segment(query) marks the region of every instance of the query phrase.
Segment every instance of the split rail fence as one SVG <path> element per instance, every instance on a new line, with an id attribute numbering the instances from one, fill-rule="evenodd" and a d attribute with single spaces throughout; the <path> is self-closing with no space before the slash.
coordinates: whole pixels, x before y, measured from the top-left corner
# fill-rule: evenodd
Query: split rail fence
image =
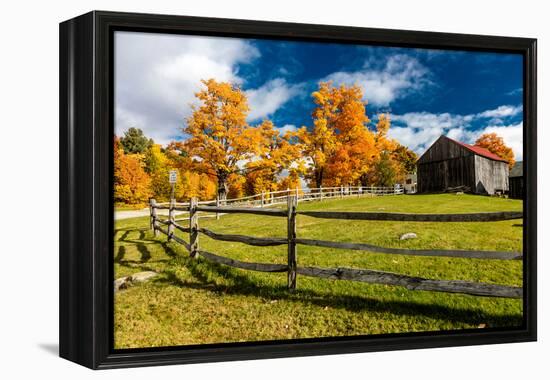
<path id="1" fill-rule="evenodd" d="M 303 267 L 297 265 L 297 246 L 301 245 L 373 252 L 394 255 L 433 256 L 478 259 L 503 260 L 522 260 L 522 253 L 505 251 L 449 250 L 419 250 L 384 247 L 362 243 L 340 242 L 299 238 L 297 234 L 296 219 L 298 214 L 316 218 L 375 221 L 424 222 L 489 222 L 518 219 L 523 218 L 523 213 L 515 211 L 450 214 L 422 214 L 371 212 L 317 211 L 298 211 L 298 194 L 287 193 L 286 197 L 287 209 L 254 207 L 243 207 L 214 204 L 210 202 L 200 202 L 194 197 L 189 204 L 179 205 L 173 199 L 168 206 L 157 204 L 153 198 L 150 203 L 151 227 L 156 237 L 160 232 L 167 236 L 168 241 L 174 241 L 184 246 L 193 258 L 201 257 L 213 262 L 241 269 L 265 272 L 287 272 L 288 289 L 296 289 L 297 275 L 330 279 L 358 281 L 368 283 L 401 286 L 411 290 L 417 290 L 459 293 L 477 296 L 516 298 L 522 298 L 523 291 L 521 287 L 457 280 L 437 280 L 369 269 Z M 199 212 L 208 213 L 229 213 L 251 214 L 283 218 L 287 218 L 287 236 L 276 238 L 255 237 L 235 234 L 222 234 L 199 226 Z M 242 243 L 253 246 L 271 246 L 288 245 L 287 264 L 244 262 L 199 249 L 199 234 L 203 234 L 215 240 Z M 189 227 L 178 224 L 175 218 L 175 211 L 189 211 Z M 156 210 L 169 208 L 168 220 L 159 218 Z M 190 234 L 188 242 L 175 234 L 175 230 Z"/>

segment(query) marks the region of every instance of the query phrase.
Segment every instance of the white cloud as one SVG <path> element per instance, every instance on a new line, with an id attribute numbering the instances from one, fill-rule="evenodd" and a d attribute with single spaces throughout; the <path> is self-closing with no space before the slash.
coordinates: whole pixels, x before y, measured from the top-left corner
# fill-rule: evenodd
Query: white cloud
<path id="1" fill-rule="evenodd" d="M 477 114 L 478 117 L 491 118 L 497 118 L 499 119 L 505 117 L 509 117 L 517 115 L 523 111 L 523 107 L 520 105 L 516 106 L 508 105 L 502 105 L 495 109 L 485 111 Z"/>
<path id="2" fill-rule="evenodd" d="M 248 118 L 248 120 L 252 121 L 268 117 L 274 113 L 285 103 L 291 98 L 299 93 L 301 86 L 299 85 L 291 85 L 281 78 L 277 78 L 267 82 L 259 88 L 246 91 L 249 101 L 250 112 Z"/>
<path id="3" fill-rule="evenodd" d="M 396 139 L 402 144 L 407 146 L 416 152 L 421 153 L 433 143 L 440 135 L 449 133 L 454 134 L 455 138 L 460 139 L 457 132 L 449 132 L 452 130 L 463 128 L 468 125 L 471 120 L 470 115 L 457 115 L 448 113 L 436 114 L 425 112 L 413 112 L 400 115 L 390 115 L 391 121 L 406 125 L 403 127 L 396 127 L 392 126 L 389 131 L 389 136 Z"/>
<path id="4" fill-rule="evenodd" d="M 389 136 L 394 138 L 402 144 L 407 146 L 418 154 L 422 154 L 440 135 L 445 135 L 453 139 L 466 143 L 473 144 L 481 134 L 494 132 L 503 138 L 505 144 L 513 149 L 516 159 L 520 161 L 523 157 L 523 122 L 506 125 L 495 125 L 482 119 L 493 116 L 497 112 L 501 112 L 505 118 L 517 115 L 517 110 L 512 112 L 508 110 L 510 106 L 504 106 L 496 109 L 469 115 L 459 115 L 447 113 L 436 114 L 425 112 L 414 112 L 401 115 L 391 115 L 391 120 L 399 125 L 390 127 Z M 476 128 L 472 125 L 476 120 Z M 513 109 L 521 108 L 520 106 Z"/>
<path id="5" fill-rule="evenodd" d="M 280 128 L 278 128 L 278 130 L 280 135 L 283 135 L 288 132 L 294 132 L 298 129 L 297 128 L 295 125 L 289 124 L 287 124 Z"/>
<path id="6" fill-rule="evenodd" d="M 212 78 L 221 81 L 229 81 L 242 85 L 244 81 L 239 75 L 237 68 L 238 64 L 251 62 L 261 54 L 253 45 L 243 40 L 228 38 L 167 35 L 129 32 L 115 32 L 115 112 L 116 116 L 115 133 L 120 134 L 129 127 L 139 125 L 145 133 L 159 143 L 166 143 L 181 131 L 185 120 L 192 113 L 189 105 L 195 102 L 194 93 L 201 89 L 200 80 Z"/>
<path id="7" fill-rule="evenodd" d="M 130 127 L 139 128 L 143 130 L 146 126 L 146 119 L 143 115 L 130 111 L 125 108 L 121 107 L 117 107 L 116 112 L 116 117 L 115 122 L 117 126 L 117 129 L 126 130 L 130 128 Z"/>
<path id="8" fill-rule="evenodd" d="M 523 122 L 519 122 L 519 123 L 506 126 L 489 126 L 479 133 L 480 135 L 483 133 L 495 133 L 501 137 L 502 137 L 504 141 L 507 146 L 511 147 L 514 152 L 515 158 L 517 162 L 523 159 Z"/>
<path id="9" fill-rule="evenodd" d="M 386 106 L 396 99 L 404 97 L 408 95 L 412 92 L 419 91 L 431 83 L 429 70 L 425 67 L 416 59 L 406 55 L 398 54 L 389 57 L 382 67 L 373 67 L 372 61 L 367 61 L 363 69 L 353 72 L 336 72 L 329 75 L 323 80 L 331 80 L 336 84 L 359 85 L 363 90 L 364 96 L 370 103 L 382 106 Z"/>
<path id="10" fill-rule="evenodd" d="M 512 96 L 515 95 L 522 94 L 523 92 L 523 88 L 521 87 L 514 89 L 506 93 L 506 95 Z"/>

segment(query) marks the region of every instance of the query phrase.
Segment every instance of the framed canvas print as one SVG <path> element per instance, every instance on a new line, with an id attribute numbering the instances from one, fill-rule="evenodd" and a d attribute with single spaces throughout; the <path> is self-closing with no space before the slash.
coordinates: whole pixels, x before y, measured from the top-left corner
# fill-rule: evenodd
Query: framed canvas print
<path id="1" fill-rule="evenodd" d="M 536 338 L 536 42 L 532 39 L 94 11 L 60 24 L 60 356 L 91 368 L 106 368 L 529 341 Z"/>

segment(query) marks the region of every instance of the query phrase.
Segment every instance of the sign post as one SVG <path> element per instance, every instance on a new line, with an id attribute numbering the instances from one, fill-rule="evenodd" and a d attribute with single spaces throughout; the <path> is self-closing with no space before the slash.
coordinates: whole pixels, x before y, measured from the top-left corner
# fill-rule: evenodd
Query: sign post
<path id="1" fill-rule="evenodd" d="M 177 181 L 177 170 L 170 170 L 169 175 L 169 182 L 171 185 L 171 192 L 170 199 L 169 214 L 168 237 L 168 241 L 171 241 L 174 234 L 175 216 L 175 203 L 176 205 L 175 196 L 175 185 Z"/>
<path id="2" fill-rule="evenodd" d="M 169 175 L 169 182 L 171 185 L 171 194 L 170 199 L 172 200 L 175 196 L 175 185 L 177 181 L 177 170 L 170 170 Z"/>

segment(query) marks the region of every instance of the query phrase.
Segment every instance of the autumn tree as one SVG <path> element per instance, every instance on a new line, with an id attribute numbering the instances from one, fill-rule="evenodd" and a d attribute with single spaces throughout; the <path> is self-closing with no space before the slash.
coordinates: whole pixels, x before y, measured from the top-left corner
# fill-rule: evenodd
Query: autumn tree
<path id="1" fill-rule="evenodd" d="M 376 126 L 376 130 L 375 139 L 376 146 L 379 152 L 392 152 L 396 149 L 397 145 L 396 141 L 390 138 L 389 138 L 388 134 L 391 127 L 391 120 L 389 114 L 379 114 L 378 117 L 378 121 Z"/>
<path id="2" fill-rule="evenodd" d="M 514 166 L 515 162 L 515 158 L 513 150 L 509 147 L 505 145 L 503 138 L 499 136 L 495 133 L 485 133 L 480 136 L 476 141 L 474 145 L 484 148 L 488 150 L 503 159 L 507 161 L 510 169 Z"/>
<path id="3" fill-rule="evenodd" d="M 258 128 L 261 136 L 263 149 L 256 159 L 251 161 L 246 164 L 247 173 L 246 178 L 246 192 L 249 194 L 255 194 L 277 190 L 278 186 L 277 183 L 281 174 L 285 170 L 290 170 L 292 165 L 299 160 L 300 154 L 299 146 L 291 143 L 292 136 L 291 132 L 281 136 L 278 130 L 275 129 L 271 121 L 265 120 Z M 294 172 L 301 168 L 297 165 L 292 168 Z"/>
<path id="4" fill-rule="evenodd" d="M 362 101 L 363 96 L 361 88 L 357 86 L 344 86 L 334 87 L 331 82 L 320 82 L 318 91 L 312 93 L 315 108 L 312 114 L 314 127 L 309 130 L 304 126 L 295 134 L 302 147 L 302 154 L 312 163 L 307 177 L 318 188 L 328 179 L 328 184 L 349 184 L 357 181 L 375 154 L 374 149 L 374 140 L 372 134 L 367 127 L 369 120 L 366 114 L 366 102 Z"/>
<path id="5" fill-rule="evenodd" d="M 164 148 L 158 144 L 153 144 L 146 152 L 144 157 L 145 169 L 149 174 L 151 178 L 150 188 L 155 198 L 162 201 L 170 199 L 172 187 L 168 180 L 170 170 L 176 170 L 178 174 L 174 188 L 174 195 L 177 200 L 186 201 L 193 197 L 197 197 L 204 200 L 210 200 L 215 198 L 216 183 L 212 177 L 196 169 L 196 163 L 189 156 L 185 149 L 185 145 L 179 142 L 171 142 Z"/>
<path id="6" fill-rule="evenodd" d="M 416 172 L 418 156 L 414 151 L 403 145 L 397 143 L 397 147 L 394 150 L 393 155 L 395 160 L 401 164 L 404 174 L 408 174 Z"/>
<path id="7" fill-rule="evenodd" d="M 143 155 L 137 154 L 125 154 L 123 148 L 118 139 L 115 139 L 114 156 L 114 196 L 115 202 L 120 202 L 130 204 L 137 204 L 146 203 L 151 194 L 150 185 L 150 178 L 144 169 Z"/>
<path id="8" fill-rule="evenodd" d="M 146 137 L 141 129 L 130 127 L 128 131 L 124 132 L 124 136 L 120 139 L 120 143 L 124 150 L 124 154 L 142 154 L 153 144 L 153 140 Z"/>
<path id="9" fill-rule="evenodd" d="M 327 166 L 327 185 L 331 186 L 350 185 L 361 184 L 366 185 L 365 180 L 365 176 L 376 160 L 379 155 L 377 150 L 372 132 L 365 128 L 356 130 L 355 133 L 348 136 L 343 136 L 333 156 L 331 157 Z"/>
<path id="10" fill-rule="evenodd" d="M 287 176 L 283 178 L 278 182 L 277 186 L 277 190 L 297 189 L 300 193 L 302 189 L 299 172 L 298 170 L 290 170 Z"/>
<path id="11" fill-rule="evenodd" d="M 366 177 L 366 182 L 371 185 L 384 186 L 391 186 L 397 183 L 404 181 L 406 174 L 413 173 L 416 169 L 416 165 L 417 157 L 416 153 L 388 136 L 391 126 L 391 120 L 389 114 L 379 114 L 378 119 L 375 136 L 374 134 L 376 150 L 378 154 Z"/>
<path id="12" fill-rule="evenodd" d="M 227 179 L 227 196 L 230 198 L 239 198 L 245 195 L 245 189 L 246 177 L 238 172 L 234 172 L 229 175 Z"/>
<path id="13" fill-rule="evenodd" d="M 369 169 L 378 155 L 376 147 L 374 134 L 366 127 L 370 121 L 366 113 L 366 103 L 363 99 L 363 93 L 359 86 L 341 86 L 333 90 L 333 95 L 337 100 L 338 104 L 331 118 L 337 135 L 338 145 L 333 156 L 329 159 L 326 176 L 330 178 L 329 185 L 352 185 L 359 184 L 364 175 Z"/>
<path id="14" fill-rule="evenodd" d="M 390 152 L 385 151 L 380 154 L 379 159 L 375 163 L 371 172 L 371 182 L 379 186 L 383 186 L 387 187 L 392 186 L 396 183 L 398 174 L 398 168 L 396 167 L 396 163 L 392 158 Z"/>
<path id="15" fill-rule="evenodd" d="M 165 201 L 169 199 L 171 194 L 171 185 L 168 180 L 170 170 L 172 169 L 170 161 L 159 144 L 153 144 L 146 152 L 144 156 L 145 168 L 151 179 L 150 185 L 153 196 L 160 201 Z M 175 186 L 176 190 L 176 195 L 181 183 L 177 182 Z"/>
<path id="16" fill-rule="evenodd" d="M 187 170 L 180 173 L 176 189 L 176 195 L 178 199 L 188 200 L 193 197 L 198 197 L 199 199 L 208 200 L 215 198 L 216 192 L 216 183 L 207 174 L 194 172 L 194 171 Z"/>
<path id="17" fill-rule="evenodd" d="M 179 190 L 178 195 L 185 199 L 189 199 L 193 197 L 199 197 L 199 188 L 200 176 L 198 173 L 187 170 L 188 171 L 180 172 L 180 181 L 181 186 Z"/>
<path id="18" fill-rule="evenodd" d="M 195 94 L 201 104 L 193 107 L 193 114 L 188 120 L 184 132 L 190 136 L 186 144 L 191 155 L 199 157 L 203 164 L 203 170 L 207 170 L 207 174 L 215 176 L 217 180 L 218 196 L 222 199 L 226 198 L 228 191 L 228 180 L 231 175 L 242 171 L 239 165 L 242 161 L 251 159 L 256 155 L 261 154 L 265 148 L 262 144 L 262 137 L 259 129 L 249 126 L 246 121 L 249 110 L 245 93 L 239 88 L 230 84 L 209 79 L 201 81 L 206 88 Z"/>

